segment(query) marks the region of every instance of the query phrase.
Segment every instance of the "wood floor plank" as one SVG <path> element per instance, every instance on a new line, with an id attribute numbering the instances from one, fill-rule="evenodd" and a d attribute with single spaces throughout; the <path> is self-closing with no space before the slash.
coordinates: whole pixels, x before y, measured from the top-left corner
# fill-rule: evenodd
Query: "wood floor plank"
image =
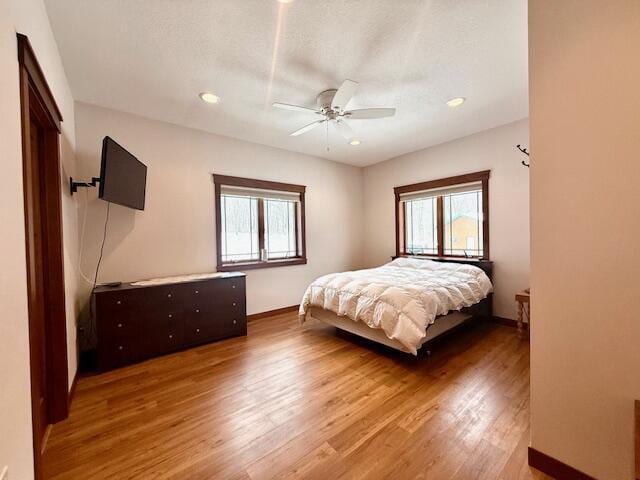
<path id="1" fill-rule="evenodd" d="M 318 448 L 314 450 L 304 457 L 294 465 L 285 469 L 273 478 L 279 480 L 319 480 L 336 479 L 343 475 L 347 472 L 347 467 L 338 453 L 325 442 Z"/>
<path id="2" fill-rule="evenodd" d="M 417 359 L 323 325 L 300 325 L 294 312 L 250 322 L 248 336 L 188 350 L 107 373 L 79 379 L 69 418 L 53 428 L 45 455 L 45 474 L 48 479 L 203 479 L 246 480 L 289 479 L 501 479 L 518 480 L 547 478 L 526 464 L 529 433 L 529 346 L 510 328 L 486 323 L 462 329 L 433 345 L 431 356 L 421 354 Z"/>

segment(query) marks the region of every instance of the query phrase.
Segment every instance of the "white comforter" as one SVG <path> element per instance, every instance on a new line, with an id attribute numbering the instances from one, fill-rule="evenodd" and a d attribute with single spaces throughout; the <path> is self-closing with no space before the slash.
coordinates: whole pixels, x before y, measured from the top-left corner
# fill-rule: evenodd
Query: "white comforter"
<path id="1" fill-rule="evenodd" d="M 388 338 L 397 340 L 411 352 L 416 354 L 428 327 L 440 315 L 478 303 L 492 291 L 492 285 L 486 274 L 479 268 L 469 265 L 439 262 L 421 259 L 399 258 L 378 268 L 331 274 L 320 277 L 307 288 L 301 303 L 299 313 L 302 322 L 311 306 L 319 307 L 356 321 L 362 321 L 372 328 L 382 329 Z"/>

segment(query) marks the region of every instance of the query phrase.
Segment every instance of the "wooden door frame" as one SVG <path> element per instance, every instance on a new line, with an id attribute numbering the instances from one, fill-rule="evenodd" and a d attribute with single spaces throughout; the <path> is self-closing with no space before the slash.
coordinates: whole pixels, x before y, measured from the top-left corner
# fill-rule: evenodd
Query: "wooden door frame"
<path id="1" fill-rule="evenodd" d="M 27 284 L 29 315 L 29 338 L 31 346 L 37 337 L 32 320 L 33 309 L 42 308 L 46 312 L 44 337 L 47 369 L 46 373 L 47 419 L 51 424 L 67 418 L 69 405 L 64 270 L 59 144 L 60 126 L 62 117 L 27 37 L 17 33 L 21 110 L 26 251 Z M 43 255 L 46 260 L 44 276 L 44 306 L 37 304 L 33 271 L 36 267 L 34 225 L 32 198 L 29 194 L 31 188 L 40 188 L 43 199 L 43 238 Z M 34 116 L 43 129 L 41 170 L 37 168 L 31 154 L 30 121 Z M 40 478 L 42 450 L 43 445 L 37 445 L 34 421 L 34 457 L 36 478 Z M 34 394 L 33 386 L 34 349 L 30 348 L 32 395 L 32 416 L 38 401 Z"/>

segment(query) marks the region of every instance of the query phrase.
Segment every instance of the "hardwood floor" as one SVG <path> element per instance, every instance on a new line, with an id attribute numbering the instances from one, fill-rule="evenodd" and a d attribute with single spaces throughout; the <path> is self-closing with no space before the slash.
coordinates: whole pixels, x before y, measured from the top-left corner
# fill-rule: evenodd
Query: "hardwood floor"
<path id="1" fill-rule="evenodd" d="M 214 344 L 156 359 L 109 373 L 79 379 L 69 419 L 54 426 L 45 455 L 45 470 L 47 479 L 285 479 L 359 479 L 549 479 L 527 467 L 527 448 L 529 440 L 529 344 L 520 340 L 515 329 L 493 324 L 482 324 L 458 331 L 434 346 L 432 356 L 410 357 L 322 325 L 299 326 L 295 313 L 250 322 L 248 336 Z"/>

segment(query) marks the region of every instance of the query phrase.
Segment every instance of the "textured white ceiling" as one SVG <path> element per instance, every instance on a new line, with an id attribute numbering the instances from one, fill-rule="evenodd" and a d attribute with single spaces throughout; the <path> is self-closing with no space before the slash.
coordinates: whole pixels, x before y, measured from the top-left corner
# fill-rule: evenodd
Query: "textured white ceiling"
<path id="1" fill-rule="evenodd" d="M 366 165 L 519 119 L 527 116 L 527 0 L 295 0 L 287 5 L 271 0 L 45 0 L 74 99 L 233 137 L 357 165 Z M 316 119 L 313 115 L 272 109 L 273 100 L 312 106 L 319 91 L 338 87 L 346 77 L 362 84 L 349 107 L 396 106 L 397 116 L 385 119 L 349 121 L 363 143 L 354 148 L 330 128 L 328 153 L 324 127 L 293 139 L 288 133 Z M 222 98 L 217 106 L 206 105 L 197 97 L 200 91 L 212 91 Z M 456 109 L 447 108 L 444 101 L 455 96 L 467 97 L 467 103 Z"/>

